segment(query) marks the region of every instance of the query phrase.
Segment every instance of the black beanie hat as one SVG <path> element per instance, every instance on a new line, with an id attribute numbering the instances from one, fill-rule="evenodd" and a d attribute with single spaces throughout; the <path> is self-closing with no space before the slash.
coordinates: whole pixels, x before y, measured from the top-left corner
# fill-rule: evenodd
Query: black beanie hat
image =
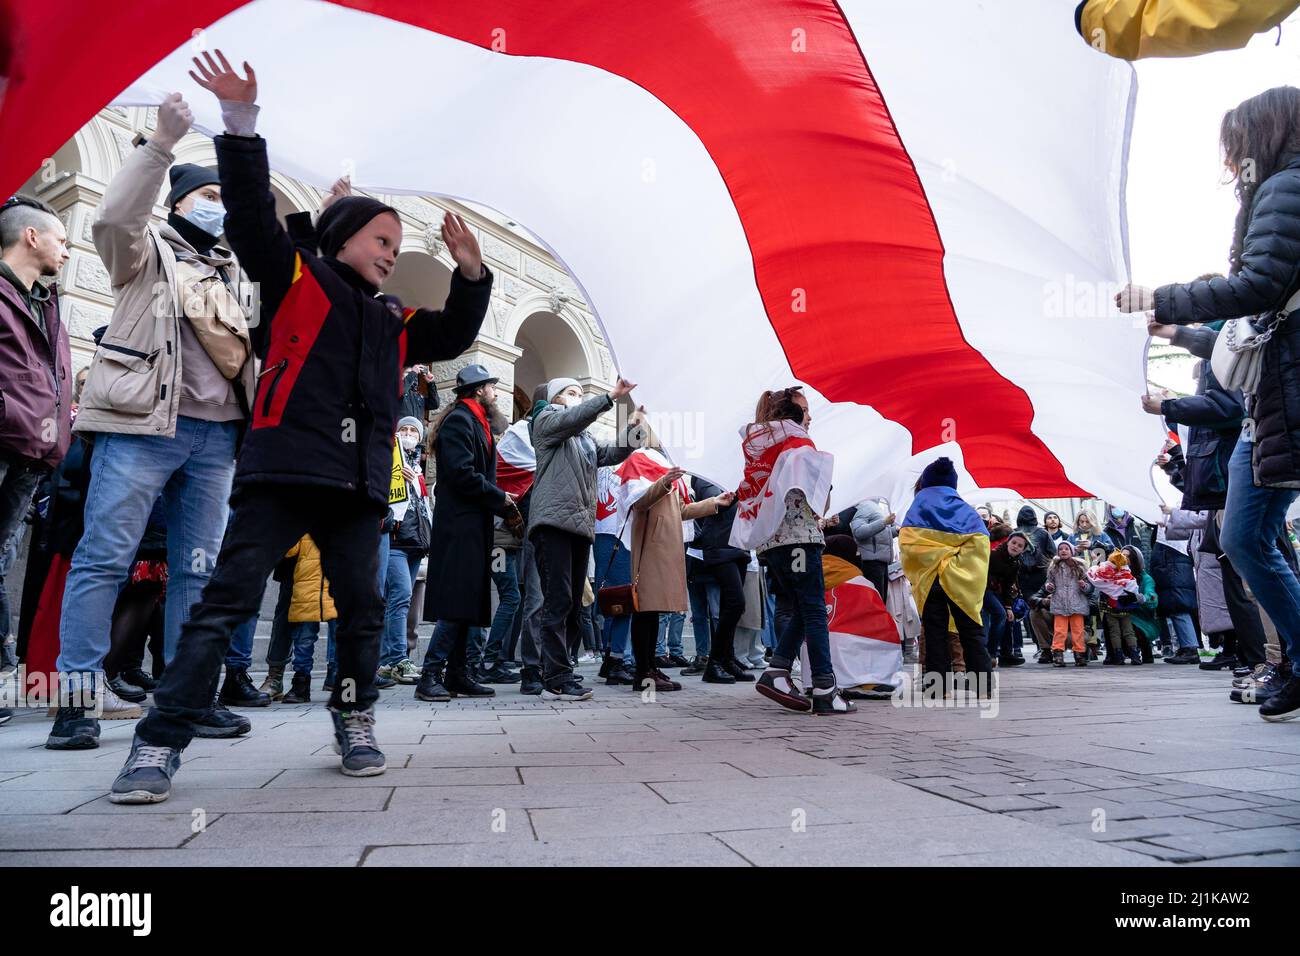
<path id="1" fill-rule="evenodd" d="M 378 215 L 385 213 L 398 215 L 395 209 L 372 198 L 361 196 L 344 196 L 333 203 L 319 216 L 316 226 L 319 250 L 322 255 L 334 257 L 348 239 Z"/>
<path id="2" fill-rule="evenodd" d="M 955 489 L 958 481 L 958 475 L 950 459 L 946 457 L 941 457 L 927 466 L 923 471 L 920 477 L 920 487 L 924 488 L 936 486 L 945 486 Z"/>
<path id="3" fill-rule="evenodd" d="M 189 193 L 206 185 L 219 185 L 220 181 L 216 171 L 196 164 L 176 164 L 169 169 L 171 188 L 168 194 L 166 203 L 169 211 Z"/>

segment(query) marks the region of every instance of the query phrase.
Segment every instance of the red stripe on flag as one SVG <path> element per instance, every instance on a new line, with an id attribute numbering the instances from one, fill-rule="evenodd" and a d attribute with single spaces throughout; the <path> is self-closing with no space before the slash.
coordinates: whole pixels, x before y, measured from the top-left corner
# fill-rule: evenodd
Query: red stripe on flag
<path id="1" fill-rule="evenodd" d="M 496 485 L 503 490 L 513 495 L 517 498 L 526 493 L 534 479 L 534 471 L 520 468 L 507 462 L 498 451 L 497 458 Z"/>
<path id="2" fill-rule="evenodd" d="M 858 584 L 849 581 L 825 593 L 828 613 L 828 627 L 831 632 L 860 636 L 895 644 L 901 643 L 897 626 L 874 587 L 866 583 Z"/>
<path id="3" fill-rule="evenodd" d="M 966 469 L 985 487 L 1011 487 L 1028 496 L 1084 495 L 1030 428 L 1034 411 L 1025 391 L 1001 376 L 965 339 L 950 301 L 943 268 L 944 248 L 928 199 L 850 26 L 834 0 L 750 0 L 744 4 L 674 0 L 613 6 L 594 0 L 479 0 L 474 4 L 431 4 L 426 0 L 334 0 L 344 6 L 375 13 L 490 49 L 504 40 L 507 55 L 549 57 L 592 65 L 647 89 L 690 126 L 714 161 L 731 195 L 749 243 L 759 292 L 794 373 L 832 401 L 864 403 L 911 431 L 914 453 L 944 442 L 949 427 L 959 433 Z M 235 0 L 192 0 L 181 19 L 156 0 L 120 0 L 109 19 L 92 0 L 12 4 L 0 44 L 12 50 L 9 88 L 0 117 L 0 193 L 14 189 L 114 95 L 188 38 L 193 26 L 207 24 L 243 4 Z M 67 57 L 64 50 L 81 45 L 86 23 L 96 23 L 99 48 L 114 50 L 111 58 Z"/>

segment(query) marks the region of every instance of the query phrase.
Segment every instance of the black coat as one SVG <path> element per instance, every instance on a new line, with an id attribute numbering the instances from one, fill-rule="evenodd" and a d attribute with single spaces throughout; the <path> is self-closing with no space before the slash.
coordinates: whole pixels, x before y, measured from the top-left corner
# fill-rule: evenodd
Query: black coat
<path id="1" fill-rule="evenodd" d="M 1020 556 L 1020 571 L 1018 585 L 1021 594 L 1031 594 L 1044 586 L 1047 578 L 1047 569 L 1051 559 L 1056 553 L 1050 534 L 1038 525 L 1036 512 L 1031 506 L 1025 505 L 1018 512 L 1016 530 L 1022 532 L 1027 538 L 1030 544 Z"/>
<path id="2" fill-rule="evenodd" d="M 488 306 L 492 280 L 490 272 L 472 283 L 454 271 L 444 310 L 404 309 L 394 297 L 382 295 L 343 262 L 312 254 L 310 240 L 297 228 L 292 239 L 277 219 L 270 183 L 265 139 L 221 134 L 214 139 L 226 211 L 225 234 L 248 275 L 258 285 L 259 311 L 249 327 L 255 353 L 263 360 L 249 433 L 240 451 L 235 478 L 236 484 L 265 482 L 321 485 L 359 491 L 386 509 L 403 366 L 410 363 L 452 359 L 467 349 L 477 335 Z"/>
<path id="3" fill-rule="evenodd" d="M 1240 269 L 1229 277 L 1163 286 L 1155 291 L 1155 316 L 1158 322 L 1183 325 L 1272 313 L 1282 307 L 1300 280 L 1300 156 L 1295 157 L 1256 188 L 1243 245 Z M 1253 466 L 1256 483 L 1273 487 L 1300 487 L 1300 315 L 1285 322 L 1263 350 L 1260 385 L 1249 410 L 1254 421 Z"/>
<path id="4" fill-rule="evenodd" d="M 493 515 L 507 512 L 506 493 L 495 485 L 496 456 L 483 427 L 464 402 L 460 402 L 446 415 L 435 438 L 436 468 L 433 519 L 424 611 L 426 619 L 464 622 L 485 627 L 491 623 L 491 567 L 493 543 Z"/>
<path id="5" fill-rule="evenodd" d="M 1158 543 L 1154 546 L 1148 571 L 1154 581 L 1158 600 L 1157 606 L 1162 614 L 1194 613 L 1198 610 L 1193 559 L 1166 545 Z"/>
<path id="6" fill-rule="evenodd" d="M 730 546 L 729 542 L 732 528 L 738 509 L 738 502 L 733 502 L 732 506 L 719 510 L 716 514 L 694 519 L 695 534 L 688 547 L 702 551 L 704 565 L 710 566 L 743 560 L 748 562 L 749 552 Z M 693 477 L 691 481 L 692 492 L 696 501 L 723 493 L 721 487 L 699 477 Z"/>
<path id="7" fill-rule="evenodd" d="M 1212 327 L 1193 329 L 1180 328 L 1175 333 L 1173 343 L 1202 358 L 1201 373 L 1195 396 L 1164 400 L 1161 405 L 1162 415 L 1169 424 L 1189 426 L 1183 482 L 1183 509 L 1196 511 L 1223 509 L 1226 499 L 1228 462 L 1235 447 L 1245 413 L 1241 392 L 1223 390 L 1212 372 L 1209 360 L 1218 331 Z"/>

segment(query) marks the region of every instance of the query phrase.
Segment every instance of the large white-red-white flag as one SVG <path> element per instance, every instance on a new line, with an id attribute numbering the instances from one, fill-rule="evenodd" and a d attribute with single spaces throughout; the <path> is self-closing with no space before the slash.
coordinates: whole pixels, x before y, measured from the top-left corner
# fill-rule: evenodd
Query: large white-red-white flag
<path id="1" fill-rule="evenodd" d="M 963 493 L 980 488 L 1031 497 L 1093 493 L 1143 515 L 1157 511 L 1148 467 L 1161 442 L 1158 420 L 1133 412 L 1144 387 L 1145 327 L 1114 311 L 1109 292 L 1128 275 L 1123 195 L 1134 86 L 1132 67 L 1079 44 L 1068 8 L 1041 0 L 662 0 L 615 4 L 602 0 L 188 0 L 182 15 L 155 0 L 85 0 L 5 3 L 0 23 L 0 72 L 7 88 L 0 109 L 0 192 L 62 181 L 63 164 L 106 180 L 120 160 L 117 148 L 77 132 L 104 105 L 154 105 L 175 89 L 186 94 L 201 132 L 221 131 L 218 103 L 187 76 L 194 53 L 217 47 L 258 69 L 261 132 L 277 172 L 324 188 L 346 171 L 365 192 L 434 194 L 483 202 L 529 228 L 571 272 L 567 277 L 500 244 L 484 244 L 492 267 L 515 278 L 496 287 L 507 344 L 553 288 L 589 301 L 617 361 L 653 414 L 682 409 L 680 427 L 652 420 L 673 462 L 734 488 L 744 466 L 734 435 L 763 389 L 805 384 L 819 446 L 837 456 L 834 509 L 880 494 L 901 509 L 920 466 L 941 453 L 958 463 Z M 96 45 L 112 56 L 72 56 L 92 26 Z M 210 161 L 209 146 L 183 143 L 182 159 Z M 407 218 L 408 241 L 420 247 L 421 222 Z M 600 364 L 563 373 L 602 378 Z"/>
<path id="2" fill-rule="evenodd" d="M 497 442 L 496 485 L 519 499 L 530 489 L 536 469 L 536 455 L 531 443 L 530 420 L 524 418 L 510 426 Z"/>
<path id="3" fill-rule="evenodd" d="M 826 604 L 831 655 L 838 686 L 845 688 L 891 687 L 896 685 L 902 665 L 902 647 L 899 627 L 881 596 L 850 562 L 832 555 L 823 556 L 823 570 L 826 583 Z M 806 645 L 800 650 L 804 676 L 811 674 Z"/>

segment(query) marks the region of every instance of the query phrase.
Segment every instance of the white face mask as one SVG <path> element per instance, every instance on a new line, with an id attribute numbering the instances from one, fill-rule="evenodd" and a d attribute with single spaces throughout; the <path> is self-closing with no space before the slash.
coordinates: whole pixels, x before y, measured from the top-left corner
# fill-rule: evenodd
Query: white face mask
<path id="1" fill-rule="evenodd" d="M 223 205 L 200 197 L 196 197 L 191 211 L 184 214 L 185 218 L 202 230 L 215 237 L 219 237 L 224 232 L 224 220 L 226 212 Z"/>
<path id="2" fill-rule="evenodd" d="M 414 450 L 420 441 L 416 436 L 406 435 L 399 435 L 398 440 L 403 450 L 408 451 Z"/>

